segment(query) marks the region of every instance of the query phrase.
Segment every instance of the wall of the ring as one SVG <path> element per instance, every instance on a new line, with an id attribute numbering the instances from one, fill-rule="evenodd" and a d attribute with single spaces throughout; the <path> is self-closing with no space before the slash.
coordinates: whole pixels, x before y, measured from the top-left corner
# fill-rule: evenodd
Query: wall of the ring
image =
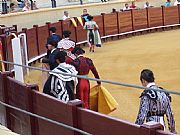
<path id="1" fill-rule="evenodd" d="M 79 16 L 82 14 L 82 10 L 85 8 L 87 8 L 89 13 L 92 15 L 98 15 L 102 13 L 109 13 L 113 10 L 111 9 L 114 8 L 118 10 L 118 11 L 123 8 L 125 1 L 129 1 L 128 0 L 124 0 L 124 2 L 121 1 L 121 2 L 116 1 L 104 3 L 98 3 L 82 5 L 78 5 L 61 7 L 53 8 L 45 8 L 37 10 L 29 11 L 25 12 L 9 13 L 11 14 L 1 15 L 0 18 L 0 22 L 1 26 L 3 24 L 7 26 L 17 25 L 18 27 L 18 31 L 19 31 L 23 28 L 32 28 L 32 25 L 39 25 L 39 26 L 43 25 L 47 22 L 56 22 L 61 19 L 63 15 L 63 11 L 66 10 L 69 12 L 70 17 Z M 137 2 L 137 6 L 141 8 L 143 7 L 144 2 Z"/>

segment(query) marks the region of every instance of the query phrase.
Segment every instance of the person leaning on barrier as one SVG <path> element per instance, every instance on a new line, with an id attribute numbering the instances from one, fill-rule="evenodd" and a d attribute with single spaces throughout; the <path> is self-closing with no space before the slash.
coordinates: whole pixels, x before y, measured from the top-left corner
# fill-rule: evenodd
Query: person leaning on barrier
<path id="1" fill-rule="evenodd" d="M 77 78 L 78 77 L 73 77 L 69 75 L 64 75 L 67 74 L 77 75 L 78 72 L 76 70 L 74 66 L 70 65 L 65 63 L 65 58 L 66 60 L 67 53 L 63 51 L 59 51 L 55 56 L 56 62 L 60 64 L 53 70 L 52 71 L 54 72 L 49 72 L 50 75 L 47 80 L 45 84 L 43 89 L 43 93 L 45 93 L 52 96 L 57 98 L 65 102 L 67 102 L 74 99 L 74 90 L 78 81 Z M 65 74 L 62 74 L 63 73 Z"/>
<path id="2" fill-rule="evenodd" d="M 172 112 L 170 103 L 171 99 L 170 95 L 169 94 L 162 91 L 161 92 L 162 88 L 159 87 L 155 84 L 154 79 L 155 81 L 154 75 L 152 71 L 148 69 L 145 69 L 141 71 L 140 80 L 143 86 L 148 88 L 159 89 L 160 91 L 145 89 L 142 93 L 140 97 L 141 98 L 140 102 L 140 106 L 138 115 L 135 123 L 139 125 L 141 125 L 143 124 L 145 119 L 146 119 L 146 122 L 152 121 L 157 122 L 159 122 L 165 127 L 164 115 L 166 114 L 169 128 L 170 132 L 175 133 L 176 133 L 175 128 L 175 124 L 174 117 Z"/>

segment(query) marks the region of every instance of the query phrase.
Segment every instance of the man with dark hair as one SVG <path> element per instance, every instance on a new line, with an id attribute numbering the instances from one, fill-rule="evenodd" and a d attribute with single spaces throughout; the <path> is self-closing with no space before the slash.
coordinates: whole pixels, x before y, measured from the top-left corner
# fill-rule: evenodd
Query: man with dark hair
<path id="1" fill-rule="evenodd" d="M 67 102 L 74 99 L 74 90 L 76 86 L 77 82 L 77 78 L 75 77 L 70 76 L 70 74 L 73 75 L 77 75 L 77 72 L 73 66 L 65 63 L 65 58 L 66 60 L 67 53 L 63 51 L 59 51 L 55 56 L 56 62 L 60 64 L 53 70 L 54 72 L 51 72 L 49 73 L 50 75 L 44 86 L 43 91 L 43 93 L 45 93 L 52 96 L 57 98 L 65 102 Z M 57 73 L 54 73 L 55 71 Z"/>
<path id="2" fill-rule="evenodd" d="M 47 46 L 49 54 L 48 57 L 43 59 L 42 62 L 44 63 L 48 63 L 49 65 L 50 70 L 52 70 L 59 65 L 58 64 L 56 61 L 55 56 L 59 51 L 56 47 L 57 47 L 57 43 L 53 41 L 50 41 Z"/>
<path id="3" fill-rule="evenodd" d="M 148 69 L 143 69 L 140 76 L 140 80 L 143 86 L 148 88 L 157 89 L 160 91 L 145 89 L 143 92 L 140 97 L 141 99 L 140 103 L 140 107 L 138 115 L 135 123 L 141 125 L 143 124 L 145 119 L 146 119 L 146 122 L 152 121 L 161 123 L 165 128 L 164 116 L 166 113 L 169 128 L 170 132 L 175 133 L 176 133 L 175 128 L 175 123 L 173 115 L 170 104 L 171 99 L 168 93 L 161 91 L 162 89 L 155 84 L 155 79 L 154 75 L 152 71 Z"/>
<path id="4" fill-rule="evenodd" d="M 55 42 L 57 45 L 58 43 L 62 38 L 58 35 L 56 33 L 56 28 L 54 27 L 50 27 L 49 29 L 50 35 L 47 40 L 46 47 L 48 50 L 48 46 L 47 45 L 51 42 Z M 49 57 L 50 53 L 49 49 L 48 51 L 47 49 L 47 59 Z"/>
<path id="5" fill-rule="evenodd" d="M 78 72 L 78 75 L 88 76 L 90 70 L 91 70 L 95 77 L 95 78 L 99 79 L 100 78 L 98 73 L 94 65 L 92 60 L 88 58 L 83 56 L 83 55 L 85 52 L 82 48 L 78 47 L 75 47 L 72 52 L 77 57 L 71 64 L 75 67 Z M 77 98 L 83 101 L 84 105 L 85 108 L 89 109 L 90 105 L 89 107 L 90 85 L 89 80 L 81 78 L 78 78 L 78 84 L 76 88 L 76 92 Z M 102 83 L 98 81 L 97 84 L 101 84 Z"/>
<path id="6" fill-rule="evenodd" d="M 56 28 L 55 27 L 51 27 L 49 28 L 50 36 L 49 38 L 48 36 L 47 43 L 48 45 L 48 42 L 53 41 L 57 43 L 62 39 L 60 36 L 61 35 L 56 34 Z"/>
<path id="7" fill-rule="evenodd" d="M 67 30 L 63 31 L 63 36 L 64 38 L 59 42 L 58 43 L 57 49 L 58 47 L 59 49 L 64 51 L 67 52 L 66 63 L 70 63 L 71 62 L 76 58 L 75 55 L 74 55 L 70 52 L 75 48 L 76 44 L 76 43 L 69 38 L 71 33 L 70 31 Z"/>

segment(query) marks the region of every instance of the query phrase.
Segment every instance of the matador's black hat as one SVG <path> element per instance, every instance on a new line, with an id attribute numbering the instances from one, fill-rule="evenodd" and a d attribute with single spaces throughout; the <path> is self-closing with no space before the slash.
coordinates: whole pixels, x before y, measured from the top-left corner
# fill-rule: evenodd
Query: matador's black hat
<path id="1" fill-rule="evenodd" d="M 80 47 L 76 47 L 72 50 L 72 54 L 78 54 L 76 55 L 84 54 L 86 52 Z"/>

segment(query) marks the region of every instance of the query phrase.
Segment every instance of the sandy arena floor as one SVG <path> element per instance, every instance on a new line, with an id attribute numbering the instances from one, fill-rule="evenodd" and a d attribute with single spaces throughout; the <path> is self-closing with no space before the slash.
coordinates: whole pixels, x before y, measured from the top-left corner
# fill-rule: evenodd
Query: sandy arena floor
<path id="1" fill-rule="evenodd" d="M 142 36 L 138 36 L 120 40 L 114 41 L 105 42 L 101 48 L 96 48 L 95 53 L 89 53 L 86 47 L 85 49 L 87 56 L 93 59 L 94 63 L 96 66 L 102 79 L 107 80 L 111 80 L 128 84 L 142 85 L 139 80 L 139 75 L 142 69 L 146 68 L 150 69 L 154 72 L 157 84 L 162 87 L 171 90 L 180 91 L 180 40 L 178 40 L 180 33 L 180 28 L 179 30 L 175 30 L 144 35 Z M 118 109 L 111 113 L 110 115 L 127 121 L 134 122 L 136 118 L 138 112 L 139 106 L 139 97 L 142 90 L 140 89 L 131 88 L 120 86 L 108 84 L 101 84 L 106 87 L 115 98 L 119 104 Z M 172 95 L 172 109 L 174 113 L 176 124 L 176 128 L 179 134 L 180 132 L 180 96 Z M 26 78 L 26 82 L 31 83 L 38 83 L 38 84 L 42 90 L 41 77 L 41 73 L 38 71 L 32 71 L 30 77 Z M 91 82 L 91 86 L 95 85 L 95 82 Z"/>

